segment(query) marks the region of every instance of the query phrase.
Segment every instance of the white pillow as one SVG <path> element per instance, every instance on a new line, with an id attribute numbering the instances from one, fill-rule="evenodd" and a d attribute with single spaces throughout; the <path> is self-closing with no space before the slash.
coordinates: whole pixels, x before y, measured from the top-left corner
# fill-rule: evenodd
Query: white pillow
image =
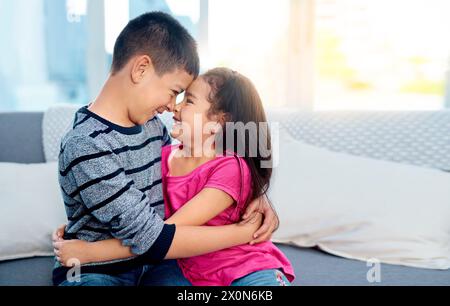
<path id="1" fill-rule="evenodd" d="M 59 225 L 67 223 L 65 210 L 58 184 L 58 170 L 57 163 L 27 165 L 23 164 L 0 163 L 0 260 L 8 260 L 38 256 L 53 256 L 53 251 L 51 239 L 51 234 Z"/>
<path id="2" fill-rule="evenodd" d="M 303 247 L 317 246 L 323 250 L 338 256 L 365 261 L 375 259 L 385 263 L 432 269 L 450 269 L 450 174 L 436 170 L 376 160 L 337 153 L 302 143 L 292 138 L 285 130 L 280 130 L 279 166 L 274 169 L 274 176 L 269 194 L 280 216 L 281 226 L 275 237 L 276 242 L 292 244 Z"/>

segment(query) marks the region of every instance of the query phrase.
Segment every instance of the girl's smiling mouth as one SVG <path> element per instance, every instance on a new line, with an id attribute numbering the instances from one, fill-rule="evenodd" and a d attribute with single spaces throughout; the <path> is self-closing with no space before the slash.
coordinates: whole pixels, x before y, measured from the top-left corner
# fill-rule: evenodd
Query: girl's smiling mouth
<path id="1" fill-rule="evenodd" d="M 176 116 L 174 116 L 173 119 L 172 133 L 172 137 L 176 138 L 180 136 L 181 136 L 182 132 L 182 121 Z"/>
<path id="2" fill-rule="evenodd" d="M 173 117 L 174 123 L 174 125 L 181 125 L 181 123 L 182 123 L 180 119 L 179 119 L 175 116 Z"/>

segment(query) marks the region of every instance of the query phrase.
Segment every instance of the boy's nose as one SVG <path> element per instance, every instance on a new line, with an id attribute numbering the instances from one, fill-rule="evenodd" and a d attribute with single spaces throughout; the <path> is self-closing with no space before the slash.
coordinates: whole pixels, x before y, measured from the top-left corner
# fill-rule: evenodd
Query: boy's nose
<path id="1" fill-rule="evenodd" d="M 180 112 L 181 108 L 181 104 L 183 103 L 178 103 L 180 104 L 176 104 L 174 107 L 173 112 L 176 113 Z"/>
<path id="2" fill-rule="evenodd" d="M 167 105 L 167 108 L 168 112 L 174 112 L 174 110 L 176 106 L 176 102 L 175 100 L 171 102 Z"/>

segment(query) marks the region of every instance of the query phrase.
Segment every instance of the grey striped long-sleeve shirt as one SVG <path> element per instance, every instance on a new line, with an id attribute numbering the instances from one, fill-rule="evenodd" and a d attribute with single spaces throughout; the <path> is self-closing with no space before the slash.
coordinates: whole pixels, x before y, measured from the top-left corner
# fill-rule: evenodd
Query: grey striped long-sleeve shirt
<path id="1" fill-rule="evenodd" d="M 161 147 L 171 143 L 167 130 L 159 118 L 155 117 L 145 125 L 128 128 L 121 127 L 110 122 L 89 111 L 85 106 L 76 113 L 73 127 L 62 140 L 59 161 L 59 181 L 66 209 L 68 224 L 65 235 L 65 239 L 79 239 L 91 242 L 115 238 L 121 240 L 124 246 L 130 246 L 133 253 L 145 259 L 159 260 L 164 258 L 172 242 L 176 227 L 164 224 L 164 205 L 161 176 Z M 99 268 L 100 264 L 87 265 L 91 267 L 84 270 L 91 272 L 103 272 L 111 270 L 121 261 L 109 263 L 102 263 L 103 267 Z M 126 268 L 126 264 L 122 263 L 122 267 Z"/>

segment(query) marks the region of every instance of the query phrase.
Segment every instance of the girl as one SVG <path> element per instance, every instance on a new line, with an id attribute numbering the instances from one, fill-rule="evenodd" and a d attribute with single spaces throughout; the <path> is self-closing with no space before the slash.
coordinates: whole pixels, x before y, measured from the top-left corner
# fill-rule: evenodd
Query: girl
<path id="1" fill-rule="evenodd" d="M 199 77 L 187 90 L 183 102 L 177 105 L 173 115 L 175 122 L 171 136 L 179 141 L 181 145 L 164 147 L 162 151 L 162 172 L 165 204 L 166 223 L 181 225 L 200 225 L 217 226 L 238 223 L 248 203 L 266 194 L 272 173 L 271 168 L 267 166 L 271 159 L 270 150 L 270 135 L 266 129 L 260 128 L 259 124 L 267 121 L 260 97 L 250 80 L 238 73 L 225 68 L 216 68 Z M 257 245 L 242 245 L 195 257 L 178 259 L 178 263 L 185 277 L 195 286 L 287 286 L 294 280 L 294 274 L 291 264 L 281 251 L 271 242 L 265 242 Z M 113 240 L 105 242 L 96 242 L 89 245 L 84 243 L 80 252 L 91 254 L 85 258 L 95 258 L 94 263 L 132 257 L 130 250 Z M 250 129 L 229 129 L 229 123 L 241 123 Z M 101 243 L 102 252 L 94 252 L 97 243 Z M 58 254 L 61 256 L 79 258 L 76 254 Z"/>

